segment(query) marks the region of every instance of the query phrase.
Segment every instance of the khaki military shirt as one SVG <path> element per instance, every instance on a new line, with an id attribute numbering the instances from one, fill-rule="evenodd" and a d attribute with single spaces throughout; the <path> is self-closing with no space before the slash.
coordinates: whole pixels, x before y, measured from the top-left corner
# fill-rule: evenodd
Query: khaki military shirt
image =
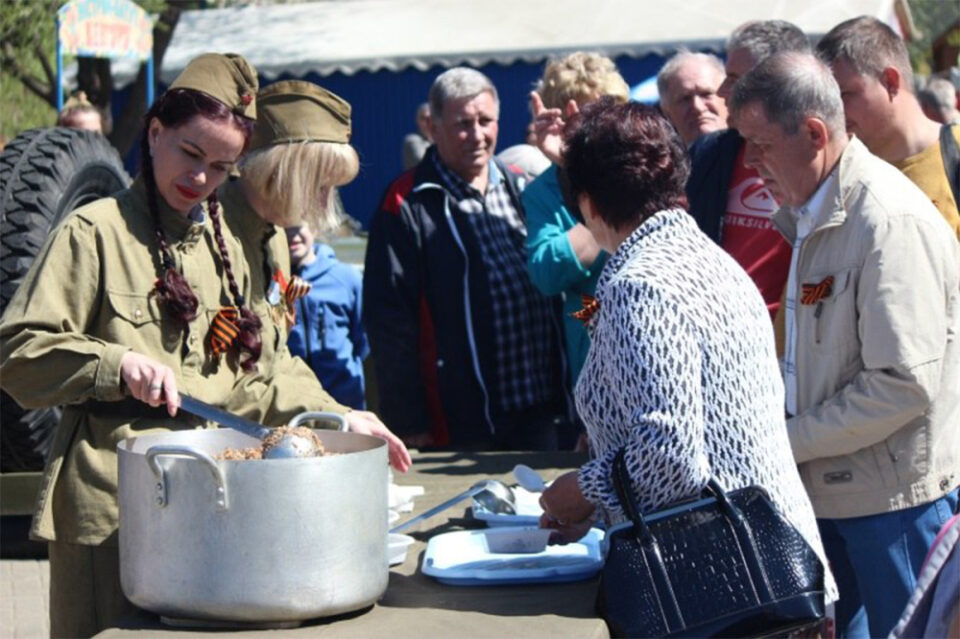
<path id="1" fill-rule="evenodd" d="M 199 427 L 202 423 L 183 414 L 171 420 L 163 411 L 125 397 L 119 364 L 126 351 L 142 352 L 173 369 L 180 390 L 271 426 L 281 424 L 300 411 L 328 408 L 343 412 L 325 393 L 309 396 L 304 389 L 315 388 L 297 377 L 296 367 L 279 368 L 269 361 L 256 373 L 245 373 L 226 356 L 218 363 L 209 352 L 208 334 L 211 321 L 221 307 L 233 305 L 209 214 L 197 222 L 161 205 L 160 222 L 174 262 L 199 300 L 197 317 L 185 326 L 169 318 L 154 294 L 159 252 L 143 186 L 138 181 L 129 189 L 76 210 L 53 232 L 8 307 L 0 325 L 0 386 L 25 408 L 64 404 L 63 417 L 55 434 L 32 531 L 36 538 L 86 544 L 115 543 L 118 524 L 116 444 L 128 437 L 157 431 Z M 225 228 L 224 234 L 237 282 L 248 297 L 252 281 L 238 240 Z"/>
<path id="2" fill-rule="evenodd" d="M 303 410 L 345 413 L 350 409 L 341 405 L 325 392 L 313 371 L 303 360 L 292 355 L 286 345 L 288 334 L 285 318 L 286 306 L 280 293 L 279 300 L 267 299 L 276 273 L 289 283 L 292 274 L 288 246 L 284 232 L 261 218 L 245 199 L 239 181 L 229 181 L 218 190 L 218 197 L 224 209 L 224 216 L 229 228 L 242 244 L 250 275 L 249 307 L 258 315 L 263 325 L 260 374 L 247 376 L 240 380 L 227 406 L 228 410 L 247 413 L 253 419 L 263 419 L 264 415 L 257 413 L 250 415 L 246 408 L 252 405 L 263 406 L 265 402 L 256 400 L 263 395 L 277 392 L 278 388 L 271 388 L 266 378 L 279 376 L 284 379 L 283 396 L 298 399 Z"/>
<path id="3" fill-rule="evenodd" d="M 218 189 L 218 197 L 224 208 L 225 219 L 230 230 L 241 242 L 247 260 L 250 273 L 251 289 L 250 307 L 263 320 L 269 320 L 276 331 L 264 331 L 264 354 L 269 355 L 275 348 L 279 349 L 286 343 L 287 328 L 283 320 L 286 308 L 274 279 L 280 277 L 289 282 L 292 272 L 287 241 L 283 230 L 262 219 L 250 205 L 243 194 L 241 184 L 238 180 L 231 180 Z M 268 299 L 272 287 L 276 294 L 273 300 Z"/>

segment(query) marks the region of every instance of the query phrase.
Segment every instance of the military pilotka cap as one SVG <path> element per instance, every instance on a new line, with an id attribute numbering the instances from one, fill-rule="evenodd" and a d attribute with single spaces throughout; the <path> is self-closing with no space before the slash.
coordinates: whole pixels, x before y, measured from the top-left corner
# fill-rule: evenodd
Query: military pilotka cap
<path id="1" fill-rule="evenodd" d="M 349 103 L 335 94 L 315 84 L 305 81 L 290 80 L 273 83 L 258 94 L 259 114 L 251 142 L 251 151 L 278 144 L 307 141 L 345 143 L 349 142 L 351 131 L 351 107 Z"/>
<path id="2" fill-rule="evenodd" d="M 170 85 L 170 89 L 189 89 L 204 93 L 221 102 L 234 112 L 250 119 L 257 119 L 256 94 L 259 86 L 256 71 L 248 61 L 238 54 L 207 53 L 194 58 Z"/>

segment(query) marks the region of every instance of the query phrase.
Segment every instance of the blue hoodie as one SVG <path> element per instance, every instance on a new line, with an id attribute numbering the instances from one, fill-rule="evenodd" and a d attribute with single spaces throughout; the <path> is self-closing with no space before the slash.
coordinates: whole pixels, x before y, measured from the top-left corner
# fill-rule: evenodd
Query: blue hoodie
<path id="1" fill-rule="evenodd" d="M 358 409 L 365 409 L 364 383 L 362 361 L 370 350 L 361 322 L 361 275 L 357 268 L 338 261 L 332 248 L 326 244 L 314 243 L 313 250 L 316 260 L 302 268 L 295 268 L 294 272 L 312 285 L 310 292 L 296 303 L 297 309 L 296 324 L 291 330 L 288 340 L 288 347 L 293 354 L 305 360 L 316 374 L 325 390 L 343 405 Z"/>

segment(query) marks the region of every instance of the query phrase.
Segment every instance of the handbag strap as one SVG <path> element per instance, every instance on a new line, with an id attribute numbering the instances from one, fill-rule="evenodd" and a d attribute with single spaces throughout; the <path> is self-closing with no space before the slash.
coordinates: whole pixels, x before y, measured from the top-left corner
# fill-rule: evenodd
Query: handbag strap
<path id="1" fill-rule="evenodd" d="M 625 449 L 621 448 L 614 459 L 613 470 L 613 481 L 615 490 L 622 509 L 629 520 L 633 523 L 636 536 L 642 542 L 652 538 L 652 534 L 639 511 L 625 459 Z"/>
<path id="2" fill-rule="evenodd" d="M 747 517 L 730 499 L 726 492 L 716 479 L 712 475 L 703 491 L 713 496 L 730 524 L 736 537 L 746 566 L 750 576 L 750 580 L 759 602 L 766 603 L 774 601 L 774 596 L 767 572 L 762 562 L 758 545 Z"/>
<path id="3" fill-rule="evenodd" d="M 667 630 L 667 635 L 687 627 L 682 614 L 666 569 L 657 539 L 652 533 L 641 515 L 637 504 L 625 458 L 625 449 L 621 448 L 614 459 L 613 470 L 613 484 L 622 508 L 634 525 L 633 529 L 641 548 L 654 589 L 654 594 L 658 602 L 658 607 L 661 613 L 661 620 Z"/>

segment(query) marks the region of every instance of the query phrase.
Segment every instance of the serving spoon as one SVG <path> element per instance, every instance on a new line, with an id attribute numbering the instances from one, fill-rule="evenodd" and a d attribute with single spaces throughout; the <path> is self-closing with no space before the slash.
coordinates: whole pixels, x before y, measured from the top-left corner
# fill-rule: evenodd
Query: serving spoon
<path id="1" fill-rule="evenodd" d="M 512 489 L 500 480 L 487 479 L 478 482 L 465 491 L 411 519 L 404 522 L 389 530 L 390 533 L 396 533 L 407 528 L 444 510 L 469 497 L 473 497 L 476 502 L 492 513 L 499 514 L 508 514 L 512 515 L 516 513 L 516 502 Z"/>
<path id="2" fill-rule="evenodd" d="M 180 397 L 181 401 L 180 408 L 192 414 L 241 432 L 262 442 L 273 430 L 252 421 L 230 413 L 181 392 Z M 272 447 L 268 449 L 264 455 L 264 459 L 304 458 L 318 456 L 320 452 L 311 439 L 292 433 L 287 433 Z M 337 422 L 341 431 L 345 431 L 348 425 L 342 416 L 334 413 L 306 412 L 298 415 L 291 421 L 290 426 L 295 427 L 308 420 L 317 419 L 325 419 Z"/>

